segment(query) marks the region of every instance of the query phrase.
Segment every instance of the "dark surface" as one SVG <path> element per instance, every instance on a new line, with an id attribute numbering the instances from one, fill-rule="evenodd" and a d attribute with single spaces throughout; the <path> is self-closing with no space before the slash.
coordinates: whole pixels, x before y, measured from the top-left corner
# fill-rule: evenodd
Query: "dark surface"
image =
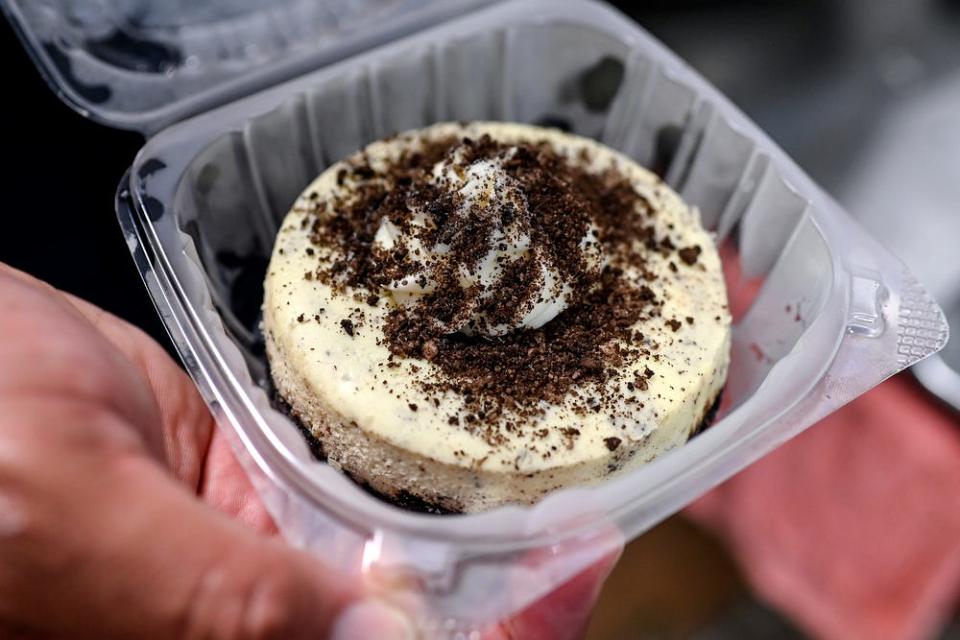
<path id="1" fill-rule="evenodd" d="M 0 233 L 0 260 L 89 300 L 145 329 L 169 347 L 169 342 L 133 264 L 116 221 L 113 198 L 118 183 L 143 142 L 137 134 L 112 130 L 87 120 L 64 105 L 42 79 L 7 23 L 0 19 L 0 57 L 4 62 L 5 95 L 0 107 L 0 151 L 3 155 L 3 181 L 4 225 Z"/>

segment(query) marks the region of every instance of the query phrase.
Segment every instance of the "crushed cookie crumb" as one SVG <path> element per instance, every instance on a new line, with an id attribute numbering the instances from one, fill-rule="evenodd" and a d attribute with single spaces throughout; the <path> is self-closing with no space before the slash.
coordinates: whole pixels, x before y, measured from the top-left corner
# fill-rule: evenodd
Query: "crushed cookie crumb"
<path id="1" fill-rule="evenodd" d="M 702 251 L 701 247 L 695 245 L 693 246 L 679 249 L 677 253 L 680 258 L 686 265 L 691 266 L 696 263 Z"/>
<path id="2" fill-rule="evenodd" d="M 436 342 L 433 340 L 428 340 L 422 345 L 421 350 L 423 357 L 429 361 L 431 361 L 435 359 L 439 352 L 439 349 Z"/>
<path id="3" fill-rule="evenodd" d="M 702 253 L 699 246 L 677 248 L 669 235 L 663 236 L 654 209 L 615 165 L 595 174 L 569 162 L 544 141 L 505 146 L 484 135 L 476 139 L 422 140 L 418 148 L 374 170 L 364 153 L 348 159 L 335 175 L 342 192 L 328 202 L 317 202 L 308 227 L 319 267 L 311 276 L 339 292 L 349 292 L 358 303 L 381 308 L 386 315 L 377 343 L 388 347 L 392 359 L 381 366 L 397 368 L 400 361 L 421 358 L 431 363 L 415 381 L 426 402 L 440 406 L 439 398 L 452 394 L 462 400 L 465 414 L 448 416 L 448 422 L 482 438 L 494 449 L 511 432 L 546 438 L 528 427 L 547 405 L 568 402 L 580 416 L 592 411 L 623 416 L 623 405 L 638 402 L 626 392 L 647 391 L 651 370 L 625 381 L 648 358 L 658 361 L 660 347 L 635 327 L 649 321 L 655 339 L 661 322 L 677 333 L 682 321 L 665 318 L 670 299 L 658 279 L 672 277 L 655 267 L 666 261 L 670 272 L 678 273 L 676 260 L 694 266 Z M 464 290 L 458 269 L 432 273 L 429 281 L 411 255 L 443 243 L 457 259 L 450 263 L 475 268 L 491 249 L 480 226 L 515 219 L 519 212 L 505 205 L 492 217 L 485 211 L 457 217 L 462 195 L 438 188 L 424 178 L 439 161 L 447 162 L 455 151 L 471 162 L 496 159 L 510 178 L 521 186 L 534 214 L 522 222 L 536 251 L 551 251 L 553 263 L 574 292 L 566 309 L 541 328 L 515 331 L 492 338 L 444 330 L 466 306 L 482 298 L 484 316 L 498 323 L 515 323 L 542 267 L 536 260 L 518 260 L 504 269 L 507 287 L 486 298 Z M 607 262 L 602 271 L 588 269 L 577 246 L 588 233 L 600 243 Z M 409 286 L 424 289 L 410 304 L 392 304 L 388 285 L 406 279 Z M 389 251 L 373 241 L 384 220 L 404 231 Z M 406 245 L 415 211 L 428 219 L 415 246 Z M 340 321 L 341 327 L 351 338 L 363 322 L 362 312 Z M 568 427 L 559 433 L 569 449 L 580 431 Z M 604 439 L 611 452 L 621 444 L 617 437 Z M 468 165 L 453 165 L 458 172 Z"/>

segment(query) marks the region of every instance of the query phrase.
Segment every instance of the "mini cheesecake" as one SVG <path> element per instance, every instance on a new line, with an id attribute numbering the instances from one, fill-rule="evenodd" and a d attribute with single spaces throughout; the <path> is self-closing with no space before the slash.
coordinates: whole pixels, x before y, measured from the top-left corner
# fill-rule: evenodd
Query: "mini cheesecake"
<path id="1" fill-rule="evenodd" d="M 730 319 L 720 261 L 711 235 L 702 228 L 698 213 L 653 174 L 622 155 L 591 140 L 552 130 L 515 123 L 440 124 L 379 141 L 324 171 L 297 199 L 278 233 L 264 286 L 263 327 L 272 379 L 290 414 L 312 435 L 328 462 L 387 499 L 416 501 L 446 511 L 471 513 L 510 503 L 529 504 L 558 488 L 596 483 L 640 465 L 687 441 L 704 423 L 723 389 L 729 361 Z"/>

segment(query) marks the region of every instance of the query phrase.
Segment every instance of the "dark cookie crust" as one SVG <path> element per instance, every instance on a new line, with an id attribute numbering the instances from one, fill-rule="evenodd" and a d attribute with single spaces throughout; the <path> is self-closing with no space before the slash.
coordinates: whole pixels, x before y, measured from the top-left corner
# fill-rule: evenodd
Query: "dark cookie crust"
<path id="1" fill-rule="evenodd" d="M 399 490 L 396 494 L 391 495 L 375 490 L 367 483 L 344 470 L 344 474 L 371 495 L 389 504 L 409 511 L 434 515 L 458 515 L 464 512 L 447 508 L 438 504 L 429 502 L 404 490 Z M 274 408 L 288 416 L 301 432 L 314 456 L 318 461 L 326 462 L 327 458 L 322 443 L 304 423 L 300 417 L 282 397 L 279 393 L 274 389 L 270 395 Z M 690 438 L 695 437 L 710 427 L 718 414 L 724 390 L 721 389 L 711 406 L 707 409 L 702 419 L 692 432 Z"/>

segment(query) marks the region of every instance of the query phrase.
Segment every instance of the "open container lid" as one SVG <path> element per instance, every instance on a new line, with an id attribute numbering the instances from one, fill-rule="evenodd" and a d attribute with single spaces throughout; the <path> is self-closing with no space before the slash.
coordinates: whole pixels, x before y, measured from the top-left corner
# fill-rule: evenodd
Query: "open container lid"
<path id="1" fill-rule="evenodd" d="M 0 0 L 0 5 L 50 85 L 67 104 L 85 116 L 113 127 L 135 130 L 148 135 L 169 124 L 235 98 L 467 12 L 497 2 L 493 0 L 214 0 L 199 2 L 190 0 Z"/>

